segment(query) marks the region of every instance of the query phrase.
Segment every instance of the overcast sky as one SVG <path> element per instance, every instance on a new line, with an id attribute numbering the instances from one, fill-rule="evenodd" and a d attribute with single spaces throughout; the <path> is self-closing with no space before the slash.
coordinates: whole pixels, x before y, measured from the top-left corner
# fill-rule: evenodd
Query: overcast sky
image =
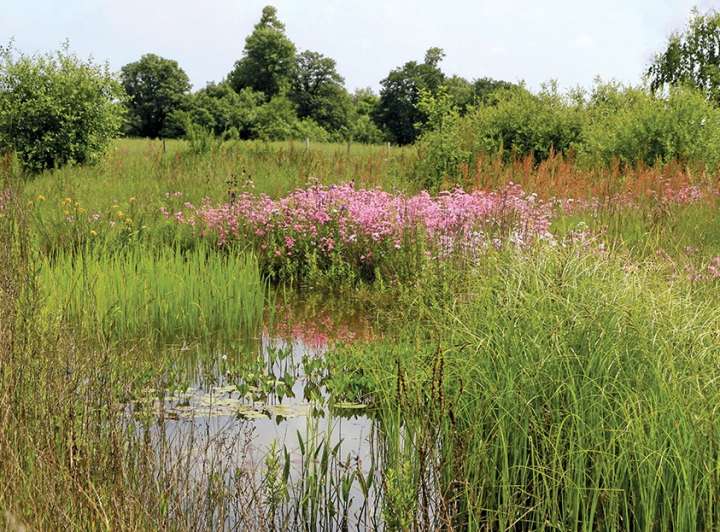
<path id="1" fill-rule="evenodd" d="M 375 89 L 391 69 L 411 59 L 422 60 L 425 49 L 436 45 L 446 50 L 443 71 L 472 79 L 485 76 L 512 81 L 525 80 L 532 89 L 544 81 L 556 78 L 562 87 L 591 86 L 594 76 L 637 84 L 653 54 L 662 48 L 669 34 L 685 25 L 692 7 L 696 5 L 703 11 L 720 5 L 720 0 L 352 0 L 274 0 L 280 18 L 286 25 L 288 35 L 300 50 L 311 49 L 334 58 L 350 89 L 369 86 Z M 224 77 L 242 52 L 244 41 L 268 0 L 0 0 L 0 44 L 14 37 L 17 48 L 25 52 L 52 51 L 66 39 L 80 56 L 90 55 L 116 69 L 148 52 L 177 60 L 190 77 L 195 90 Z"/>

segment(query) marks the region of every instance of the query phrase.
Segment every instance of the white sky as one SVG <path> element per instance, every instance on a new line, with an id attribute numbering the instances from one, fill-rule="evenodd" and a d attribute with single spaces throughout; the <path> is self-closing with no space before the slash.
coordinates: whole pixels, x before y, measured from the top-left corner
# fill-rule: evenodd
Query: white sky
<path id="1" fill-rule="evenodd" d="M 443 71 L 472 79 L 485 76 L 512 81 L 525 80 L 532 89 L 550 79 L 557 79 L 562 87 L 590 86 L 594 76 L 637 84 L 654 53 L 662 49 L 670 32 L 684 28 L 692 7 L 696 5 L 703 11 L 720 7 L 720 0 L 433 0 L 131 0 L 0 0 L 0 43 L 4 44 L 13 36 L 20 51 L 33 52 L 54 50 L 67 38 L 72 50 L 118 69 L 149 51 L 178 61 L 190 77 L 195 89 L 203 87 L 207 81 L 219 81 L 230 71 L 235 60 L 241 56 L 245 38 L 259 18 L 263 5 L 275 4 L 291 38 L 299 50 L 312 49 L 335 59 L 349 89 L 368 86 L 377 90 L 379 81 L 393 68 L 409 60 L 422 60 L 426 48 L 437 45 L 446 51 Z"/>

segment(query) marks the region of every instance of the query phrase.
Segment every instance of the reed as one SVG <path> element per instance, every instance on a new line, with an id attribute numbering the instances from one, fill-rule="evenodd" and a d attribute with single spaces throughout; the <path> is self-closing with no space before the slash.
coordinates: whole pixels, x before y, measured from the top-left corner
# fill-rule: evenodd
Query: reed
<path id="1" fill-rule="evenodd" d="M 720 398 L 714 383 L 720 375 L 720 315 L 716 302 L 716 280 L 699 286 L 687 278 L 673 278 L 652 262 L 639 263 L 626 256 L 542 248 L 531 254 L 501 254 L 473 276 L 463 299 L 450 299 L 427 282 L 406 295 L 417 310 L 412 322 L 400 320 L 387 326 L 400 331 L 385 342 L 360 344 L 334 352 L 331 364 L 343 383 L 354 380 L 353 399 L 364 398 L 377 408 L 388 437 L 384 455 L 385 495 L 391 499 L 405 528 L 451 527 L 460 529 L 707 530 L 717 528 L 720 516 L 715 501 L 720 491 L 718 464 L 720 435 L 714 406 Z M 403 493 L 415 493 L 412 504 L 396 502 Z"/>
<path id="2" fill-rule="evenodd" d="M 102 342 L 150 338 L 159 341 L 174 341 L 204 338 L 213 335 L 230 339 L 255 337 L 259 334 L 268 293 L 266 284 L 261 277 L 255 256 L 251 253 L 219 253 L 203 246 L 185 253 L 169 247 L 156 252 L 140 247 L 135 247 L 121 253 L 111 253 L 98 249 L 87 249 L 80 253 L 61 255 L 52 259 L 46 258 L 41 263 L 38 281 L 44 292 L 45 311 L 50 319 L 60 319 L 75 330 Z"/>

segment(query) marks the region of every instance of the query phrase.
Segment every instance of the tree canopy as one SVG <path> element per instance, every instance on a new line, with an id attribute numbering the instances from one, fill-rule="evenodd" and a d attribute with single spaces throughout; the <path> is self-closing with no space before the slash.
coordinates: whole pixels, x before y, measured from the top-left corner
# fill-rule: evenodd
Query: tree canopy
<path id="1" fill-rule="evenodd" d="M 295 46 L 285 33 L 285 26 L 277 17 L 277 9 L 272 6 L 266 6 L 263 10 L 260 21 L 256 24 L 252 33 L 246 39 L 242 58 L 236 62 L 234 67 L 228 76 L 228 82 L 237 91 L 248 88 L 264 93 L 268 99 L 284 91 L 289 89 L 294 75 L 296 50 Z"/>
<path id="2" fill-rule="evenodd" d="M 713 11 L 705 15 L 700 14 L 697 10 L 693 10 L 689 25 L 684 32 L 671 34 L 664 52 L 657 54 L 647 71 L 651 89 L 655 91 L 660 90 L 670 85 L 686 84 L 699 88 L 713 101 L 720 104 L 720 13 Z"/>
<path id="3" fill-rule="evenodd" d="M 445 80 L 445 76 L 438 66 L 444 56 L 443 50 L 439 48 L 429 48 L 422 63 L 411 61 L 391 71 L 387 77 L 381 81 L 380 99 L 374 117 L 379 126 L 384 129 L 394 142 L 401 144 L 413 143 L 419 133 L 417 125 L 423 123 L 426 117 L 424 113 L 418 107 L 421 91 L 426 91 L 434 95 Z"/>
<path id="4" fill-rule="evenodd" d="M 326 129 L 330 131 L 346 131 L 350 124 L 352 109 L 352 102 L 344 86 L 344 78 L 336 71 L 336 61 L 317 52 L 305 51 L 298 55 L 294 79 L 291 93 L 291 97 L 297 106 L 297 111 L 300 118 L 311 118 Z"/>
<path id="5" fill-rule="evenodd" d="M 176 61 L 163 58 L 154 54 L 144 54 L 139 61 L 125 65 L 121 70 L 121 78 L 122 84 L 129 98 L 128 103 L 128 134 L 155 138 L 164 134 L 167 120 L 170 114 L 182 108 L 185 103 L 191 87 L 188 76 Z"/>

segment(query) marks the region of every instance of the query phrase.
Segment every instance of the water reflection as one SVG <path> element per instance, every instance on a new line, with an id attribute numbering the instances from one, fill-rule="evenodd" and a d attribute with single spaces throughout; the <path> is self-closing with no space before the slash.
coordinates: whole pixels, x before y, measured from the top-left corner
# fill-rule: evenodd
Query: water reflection
<path id="1" fill-rule="evenodd" d="M 176 350 L 176 361 L 171 371 L 172 383 L 165 392 L 150 391 L 149 396 L 133 404 L 137 413 L 151 414 L 157 421 L 151 429 L 152 437 L 165 447 L 168 463 L 188 465 L 188 475 L 209 490 L 208 483 L 220 473 L 226 488 L 236 485 L 239 478 L 243 478 L 241 490 L 259 494 L 240 504 L 241 491 L 234 491 L 237 505 L 222 517 L 226 528 L 236 528 L 239 523 L 270 521 L 285 529 L 290 521 L 316 524 L 320 529 L 351 528 L 377 528 L 376 490 L 380 483 L 377 478 L 375 423 L 362 406 L 344 403 L 334 404 L 326 386 L 327 374 L 323 360 L 329 344 L 324 337 L 306 329 L 304 339 L 296 326 L 290 326 L 288 331 L 295 334 L 289 338 L 264 334 L 255 345 L 242 344 L 229 347 L 187 346 Z M 273 460 L 279 462 L 287 492 L 275 515 L 266 515 L 268 474 L 272 474 Z M 302 506 L 314 497 L 319 499 L 310 507 Z"/>

